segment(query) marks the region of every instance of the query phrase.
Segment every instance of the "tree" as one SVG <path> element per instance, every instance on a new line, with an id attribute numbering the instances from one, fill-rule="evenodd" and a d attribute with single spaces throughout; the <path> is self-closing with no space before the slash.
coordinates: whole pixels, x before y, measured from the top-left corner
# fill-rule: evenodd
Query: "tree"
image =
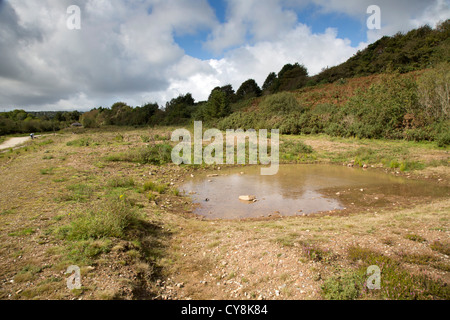
<path id="1" fill-rule="evenodd" d="M 213 90 L 208 101 L 204 106 L 203 115 L 204 120 L 210 120 L 212 119 L 226 117 L 231 113 L 231 109 L 229 100 L 226 93 L 220 90 Z"/>
<path id="2" fill-rule="evenodd" d="M 229 102 L 232 103 L 236 101 L 236 95 L 234 90 L 231 84 L 229 84 L 221 87 L 217 87 L 212 90 L 208 100 L 210 99 L 214 91 L 218 90 L 224 92 Z"/>
<path id="3" fill-rule="evenodd" d="M 169 102 L 166 103 L 165 111 L 166 115 L 166 124 L 179 124 L 185 121 L 190 118 L 195 107 L 195 101 L 193 98 L 191 93 L 187 93 L 186 95 L 181 95 L 178 97 L 173 99 Z"/>
<path id="4" fill-rule="evenodd" d="M 278 83 L 278 77 L 276 73 L 275 72 L 271 72 L 267 77 L 262 87 L 262 90 L 263 92 L 268 94 L 273 93 L 277 83 Z"/>
<path id="5" fill-rule="evenodd" d="M 237 91 L 236 93 L 237 99 L 238 101 L 245 100 L 256 97 L 258 97 L 262 94 L 260 87 L 259 87 L 254 79 L 249 79 L 243 83 Z"/>

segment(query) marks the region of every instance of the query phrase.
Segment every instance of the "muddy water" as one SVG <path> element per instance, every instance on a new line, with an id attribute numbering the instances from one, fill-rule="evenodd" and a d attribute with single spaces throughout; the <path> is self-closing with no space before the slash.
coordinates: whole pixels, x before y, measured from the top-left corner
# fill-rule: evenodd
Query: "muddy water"
<path id="1" fill-rule="evenodd" d="M 281 165 L 278 174 L 273 176 L 260 176 L 260 167 L 254 166 L 248 166 L 217 171 L 218 176 L 212 177 L 206 174 L 194 176 L 179 189 L 192 196 L 193 202 L 197 204 L 195 213 L 210 219 L 229 219 L 267 217 L 273 215 L 289 216 L 315 213 L 319 212 L 344 209 L 349 206 L 385 206 L 396 202 L 422 198 L 449 197 L 450 189 L 438 186 L 430 182 L 416 181 L 370 170 L 366 170 L 336 166 L 318 165 Z M 238 200 L 241 195 L 256 195 L 257 202 L 249 202 Z"/>

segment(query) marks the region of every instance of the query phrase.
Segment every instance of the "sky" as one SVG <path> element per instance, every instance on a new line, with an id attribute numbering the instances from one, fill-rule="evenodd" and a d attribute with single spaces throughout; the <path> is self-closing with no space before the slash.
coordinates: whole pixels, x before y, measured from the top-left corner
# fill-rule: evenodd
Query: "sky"
<path id="1" fill-rule="evenodd" d="M 169 0 L 0 0 L 0 112 L 21 108 L 28 111 L 87 111 L 100 106 L 109 107 L 115 102 L 122 101 L 132 106 L 156 102 L 161 106 L 181 94 L 191 93 L 196 101 L 205 101 L 213 88 L 231 84 L 236 91 L 245 80 L 254 79 L 261 87 L 269 72 L 278 72 L 285 64 L 298 62 L 306 67 L 311 75 L 317 74 L 324 68 L 338 65 L 383 36 L 404 32 L 427 24 L 434 28 L 439 22 L 450 18 L 449 0 Z M 369 28 L 367 20 L 374 21 L 375 12 L 367 9 L 374 4 L 380 9 L 380 29 Z M 67 10 L 75 4 L 80 11 Z"/>

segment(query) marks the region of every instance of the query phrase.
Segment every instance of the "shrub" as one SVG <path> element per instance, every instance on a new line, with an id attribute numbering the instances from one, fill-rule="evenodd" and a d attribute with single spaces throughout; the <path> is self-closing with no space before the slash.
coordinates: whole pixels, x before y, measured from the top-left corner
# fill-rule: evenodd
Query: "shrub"
<path id="1" fill-rule="evenodd" d="M 447 131 L 442 133 L 437 136 L 437 143 L 438 147 L 445 147 L 450 145 L 450 130 Z"/>
<path id="2" fill-rule="evenodd" d="M 285 114 L 283 115 L 289 114 L 293 112 L 302 112 L 303 108 L 297 100 L 294 94 L 289 92 L 283 92 L 268 96 L 261 102 L 260 107 L 262 112 L 270 114 Z"/>

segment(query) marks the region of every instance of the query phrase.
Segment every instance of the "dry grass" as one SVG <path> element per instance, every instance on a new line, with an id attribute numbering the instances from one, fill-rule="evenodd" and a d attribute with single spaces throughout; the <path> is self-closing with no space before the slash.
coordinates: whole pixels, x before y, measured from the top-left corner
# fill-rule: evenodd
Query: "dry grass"
<path id="1" fill-rule="evenodd" d="M 348 258 L 348 249 L 358 246 L 381 254 L 400 263 L 405 270 L 450 284 L 448 246 L 450 200 L 411 203 L 407 198 L 393 206 L 377 208 L 355 208 L 343 214 L 331 213 L 327 215 L 244 221 L 205 221 L 192 216 L 190 200 L 173 192 L 161 192 L 154 186 L 174 183 L 173 189 L 194 171 L 205 168 L 146 165 L 137 163 L 104 161 L 104 157 L 156 142 L 167 136 L 168 129 L 123 129 L 118 140 L 118 129 L 87 131 L 75 137 L 70 133 L 51 136 L 52 143 L 32 144 L 27 149 L 4 154 L 0 159 L 0 169 L 2 177 L 0 204 L 0 277 L 7 280 L 0 290 L 0 299 L 150 299 L 154 298 L 239 299 L 321 299 L 323 284 L 344 272 L 351 272 L 358 268 L 358 262 Z M 358 141 L 347 139 L 334 140 L 327 137 L 288 137 L 312 145 L 316 159 L 323 162 L 340 159 L 342 154 L 363 146 L 401 156 L 396 150 L 400 142 Z M 96 233 L 82 232 L 82 237 L 67 237 L 70 231 L 90 230 L 79 226 L 91 226 L 84 217 L 104 212 L 93 208 L 121 200 L 138 213 L 131 223 L 119 224 L 115 233 Z M 430 154 L 439 159 L 448 159 L 448 152 L 425 144 L 405 144 L 409 154 L 424 162 Z M 82 289 L 74 292 L 67 289 L 65 271 L 72 263 L 82 267 Z M 440 169 L 428 177 L 434 180 L 448 176 L 448 166 L 432 167 L 410 173 L 411 177 L 421 175 L 434 167 Z M 96 228 L 118 220 L 107 215 L 97 216 Z M 156 192 L 149 202 L 149 190 Z"/>

